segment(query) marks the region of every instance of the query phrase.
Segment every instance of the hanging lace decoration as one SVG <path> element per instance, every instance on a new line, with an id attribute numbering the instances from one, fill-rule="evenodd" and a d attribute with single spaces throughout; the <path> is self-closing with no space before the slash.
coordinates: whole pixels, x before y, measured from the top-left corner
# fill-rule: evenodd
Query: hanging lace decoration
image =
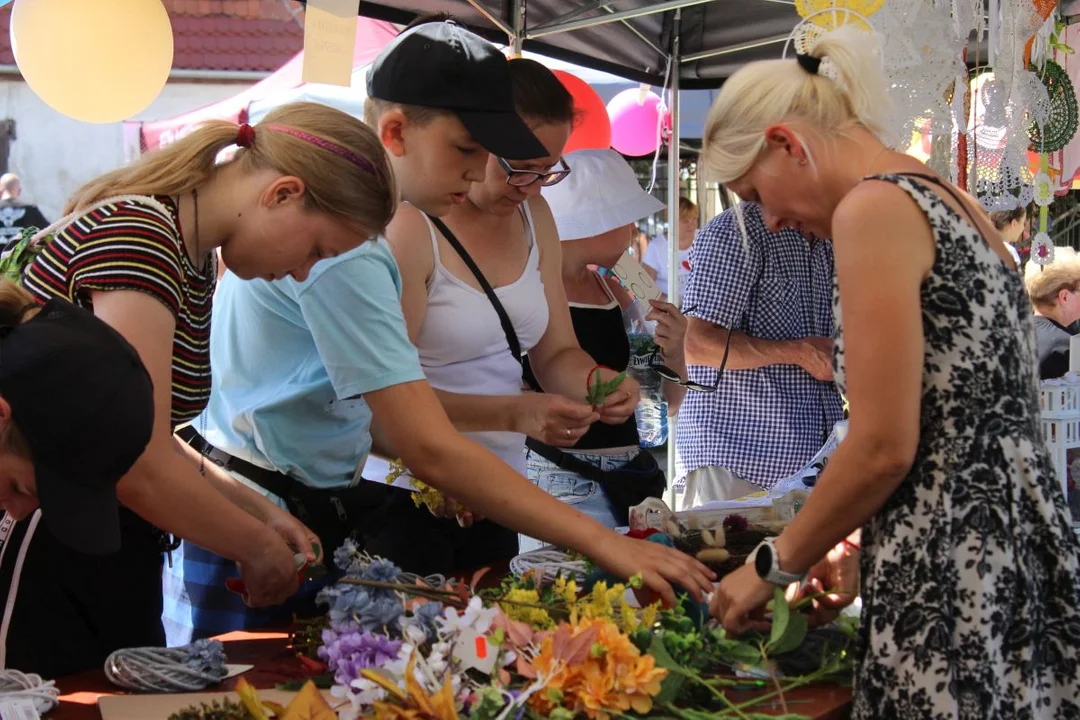
<path id="1" fill-rule="evenodd" d="M 836 28 L 845 23 L 852 22 L 852 15 L 847 14 L 845 19 L 841 19 L 841 13 L 854 13 L 854 16 L 865 20 L 882 8 L 885 4 L 885 0 L 795 0 L 796 10 L 804 20 L 827 30 Z M 869 29 L 867 26 L 861 29 Z"/>
<path id="2" fill-rule="evenodd" d="M 885 39 L 883 50 L 885 70 L 896 112 L 891 130 L 907 145 L 916 127 L 929 120 L 933 132 L 940 136 L 951 135 L 954 129 L 954 119 L 950 103 L 956 78 L 966 72 L 962 59 L 964 43 L 959 40 L 953 26 L 949 3 L 935 3 L 930 0 L 890 0 L 874 17 L 875 27 Z"/>
<path id="3" fill-rule="evenodd" d="M 1052 241 L 1049 235 L 1045 232 L 1039 232 L 1033 238 L 1031 244 L 1031 261 L 1041 266 L 1049 265 L 1053 262 L 1055 249 Z"/>
<path id="4" fill-rule="evenodd" d="M 1040 109 L 1045 114 L 1042 122 L 1036 121 L 1032 123 L 1029 129 L 1032 150 L 1039 152 L 1054 152 L 1064 149 L 1077 132 L 1078 126 L 1078 110 L 1076 97 L 1072 82 L 1063 67 L 1052 59 L 1046 59 L 1039 74 L 1046 90 L 1046 94 Z"/>

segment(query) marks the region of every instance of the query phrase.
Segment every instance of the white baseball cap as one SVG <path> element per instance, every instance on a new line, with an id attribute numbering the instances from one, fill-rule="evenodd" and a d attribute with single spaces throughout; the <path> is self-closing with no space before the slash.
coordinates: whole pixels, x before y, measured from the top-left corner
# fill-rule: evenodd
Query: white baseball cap
<path id="1" fill-rule="evenodd" d="M 613 150 L 576 150 L 563 158 L 572 172 L 558 184 L 543 188 L 542 194 L 552 210 L 561 240 L 574 240 L 596 236 L 648 217 L 664 209 L 666 205 L 642 189 L 632 168 L 620 154 Z"/>

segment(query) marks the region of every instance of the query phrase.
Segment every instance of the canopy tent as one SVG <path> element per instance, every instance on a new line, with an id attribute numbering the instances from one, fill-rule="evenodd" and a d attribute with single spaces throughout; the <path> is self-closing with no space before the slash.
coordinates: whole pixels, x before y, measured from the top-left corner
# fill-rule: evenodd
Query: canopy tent
<path id="1" fill-rule="evenodd" d="M 303 54 L 302 50 L 275 72 L 252 86 L 232 97 L 179 116 L 158 121 L 126 124 L 139 126 L 138 138 L 142 151 L 165 145 L 186 134 L 203 122 L 214 119 L 224 119 L 236 122 L 248 122 L 252 105 L 267 97 L 278 97 L 291 93 L 301 93 L 312 86 L 302 81 Z M 398 29 L 391 23 L 361 17 L 357 24 L 353 68 L 360 68 L 369 65 L 386 44 L 397 34 Z M 341 88 L 347 93 L 349 89 Z"/>
<path id="2" fill-rule="evenodd" d="M 668 61 L 674 47 L 678 47 L 678 85 L 683 89 L 719 87 L 740 65 L 756 59 L 778 57 L 785 39 L 800 19 L 791 0 L 548 0 L 436 0 L 366 1 L 359 2 L 360 15 L 406 24 L 418 15 L 445 11 L 495 42 L 505 42 L 508 37 L 516 38 L 522 49 L 605 71 L 638 82 L 663 85 Z"/>

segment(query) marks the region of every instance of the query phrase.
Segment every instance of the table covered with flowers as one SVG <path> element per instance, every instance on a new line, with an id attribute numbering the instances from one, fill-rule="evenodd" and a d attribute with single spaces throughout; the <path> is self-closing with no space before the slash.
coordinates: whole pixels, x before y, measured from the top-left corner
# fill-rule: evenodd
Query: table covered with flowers
<path id="1" fill-rule="evenodd" d="M 417 578 L 384 560 L 367 556 L 348 543 L 333 556 L 344 577 L 321 593 L 328 614 L 293 628 L 292 633 L 234 633 L 220 638 L 228 663 L 254 665 L 248 672 L 208 688 L 207 692 L 237 690 L 229 696 L 158 696 L 156 703 L 172 702 L 161 717 L 182 720 L 323 720 L 371 716 L 388 720 L 472 718 L 490 720 L 659 717 L 698 720 L 709 718 L 844 718 L 848 716 L 854 623 L 810 630 L 802 614 L 778 595 L 772 610 L 772 631 L 733 639 L 710 623 L 702 607 L 686 596 L 677 608 L 662 608 L 637 591 L 635 579 L 623 584 L 595 569 L 586 578 L 538 573 L 480 573 L 466 581 Z M 62 720 L 107 717 L 96 704 L 101 694 L 116 694 L 101 672 L 58 679 L 62 703 L 48 716 Z M 296 695 L 263 692 L 276 687 Z"/>

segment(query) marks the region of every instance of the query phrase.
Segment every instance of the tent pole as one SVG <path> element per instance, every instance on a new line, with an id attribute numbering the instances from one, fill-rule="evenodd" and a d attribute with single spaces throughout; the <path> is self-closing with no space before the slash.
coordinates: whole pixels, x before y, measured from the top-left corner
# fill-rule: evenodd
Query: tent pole
<path id="1" fill-rule="evenodd" d="M 527 0 L 511 0 L 510 6 L 512 15 L 511 19 L 513 28 L 513 32 L 511 36 L 511 57 L 519 59 L 522 55 L 522 47 L 525 33 L 526 17 L 526 8 Z"/>
<path id="2" fill-rule="evenodd" d="M 681 9 L 676 9 L 673 20 L 670 63 L 672 69 L 669 107 L 671 115 L 671 131 L 668 150 L 668 238 L 669 247 L 668 301 L 676 306 L 680 305 L 679 270 L 679 257 L 680 139 L 680 94 L 679 71 L 681 19 Z M 668 504 L 675 511 L 675 481 L 677 448 L 675 440 L 677 418 L 669 409 L 668 422 L 667 475 L 669 485 Z"/>

